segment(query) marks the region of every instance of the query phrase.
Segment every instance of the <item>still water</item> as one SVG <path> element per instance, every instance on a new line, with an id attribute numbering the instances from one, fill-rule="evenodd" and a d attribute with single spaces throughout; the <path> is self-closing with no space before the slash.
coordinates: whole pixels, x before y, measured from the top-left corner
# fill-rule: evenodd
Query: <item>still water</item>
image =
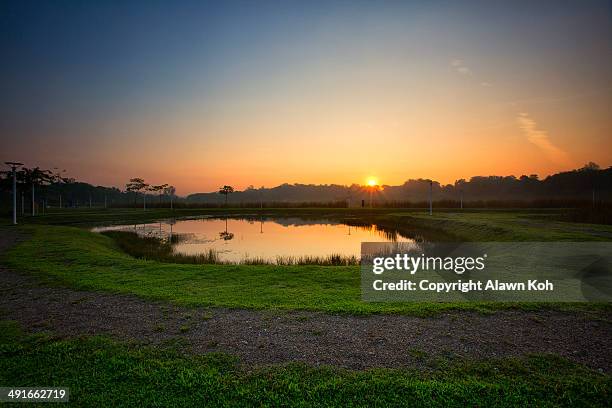
<path id="1" fill-rule="evenodd" d="M 412 242 L 412 240 L 399 234 L 385 231 L 375 225 L 351 226 L 344 223 L 326 220 L 307 220 L 299 218 L 200 218 L 198 219 L 164 220 L 153 223 L 98 227 L 94 231 L 118 230 L 135 232 L 143 236 L 153 236 L 163 239 L 174 237 L 173 250 L 178 253 L 191 255 L 205 253 L 212 249 L 217 252 L 221 261 L 238 262 L 247 258 L 262 258 L 273 262 L 277 257 L 326 256 L 333 254 L 360 257 L 361 242 Z"/>

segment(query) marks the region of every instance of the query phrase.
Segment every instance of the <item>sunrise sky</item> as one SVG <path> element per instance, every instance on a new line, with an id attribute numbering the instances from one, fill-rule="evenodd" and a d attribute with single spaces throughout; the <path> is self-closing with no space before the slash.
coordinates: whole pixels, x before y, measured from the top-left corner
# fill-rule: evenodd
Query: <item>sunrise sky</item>
<path id="1" fill-rule="evenodd" d="M 180 194 L 213 190 L 226 183 L 240 189 L 250 185 L 270 187 L 284 182 L 362 184 L 372 175 L 385 184 L 399 184 L 409 178 L 432 178 L 446 183 L 476 175 L 549 174 L 594 161 L 605 167 L 612 165 L 612 31 L 610 1 L 287 1 L 22 1 L 0 1 L 0 160 L 19 160 L 31 166 L 66 168 L 68 175 L 87 182 L 123 187 L 128 178 L 139 176 L 153 183 L 174 183 Z"/>

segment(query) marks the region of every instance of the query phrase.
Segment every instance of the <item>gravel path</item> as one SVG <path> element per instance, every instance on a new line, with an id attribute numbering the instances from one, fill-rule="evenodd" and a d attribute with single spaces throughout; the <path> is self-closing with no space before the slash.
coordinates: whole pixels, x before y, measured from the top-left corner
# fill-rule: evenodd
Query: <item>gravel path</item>
<path id="1" fill-rule="evenodd" d="M 18 321 L 29 331 L 49 330 L 60 336 L 106 334 L 118 339 L 157 344 L 170 340 L 182 339 L 191 352 L 223 351 L 239 356 L 247 366 L 293 361 L 301 361 L 315 365 L 326 364 L 355 369 L 381 367 L 425 366 L 438 357 L 490 358 L 523 355 L 531 353 L 554 353 L 604 372 L 612 370 L 612 312 L 503 311 L 486 315 L 460 311 L 442 314 L 431 319 L 396 315 L 377 315 L 362 317 L 305 312 L 282 312 L 223 309 L 183 308 L 160 302 L 152 302 L 129 296 L 70 290 L 65 288 L 40 286 L 34 278 L 0 267 L 0 308 L 4 318 Z M 8 229 L 0 230 L 0 252 L 12 245 L 18 237 Z"/>

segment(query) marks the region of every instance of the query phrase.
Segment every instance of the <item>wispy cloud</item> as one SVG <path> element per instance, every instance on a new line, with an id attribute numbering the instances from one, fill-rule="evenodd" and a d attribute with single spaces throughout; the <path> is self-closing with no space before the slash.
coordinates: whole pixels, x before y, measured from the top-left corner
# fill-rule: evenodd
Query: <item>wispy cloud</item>
<path id="1" fill-rule="evenodd" d="M 612 87 L 602 87 L 602 88 L 594 90 L 587 91 L 579 93 L 569 94 L 554 96 L 544 96 L 526 99 L 522 99 L 509 101 L 503 103 L 513 106 L 520 104 L 542 104 L 560 102 L 592 97 L 601 95 L 602 94 L 612 94 Z"/>
<path id="2" fill-rule="evenodd" d="M 459 59 L 455 59 L 450 62 L 450 64 L 455 70 L 457 72 L 463 75 L 471 75 L 472 73 L 471 69 L 467 66 L 465 64 L 463 60 Z"/>
<path id="3" fill-rule="evenodd" d="M 561 164 L 568 164 L 569 160 L 568 154 L 557 146 L 553 144 L 548 133 L 544 130 L 538 129 L 535 120 L 530 117 L 528 113 L 522 112 L 518 114 L 517 121 L 519 127 L 523 132 L 527 138 L 528 141 L 536 146 L 553 162 Z"/>

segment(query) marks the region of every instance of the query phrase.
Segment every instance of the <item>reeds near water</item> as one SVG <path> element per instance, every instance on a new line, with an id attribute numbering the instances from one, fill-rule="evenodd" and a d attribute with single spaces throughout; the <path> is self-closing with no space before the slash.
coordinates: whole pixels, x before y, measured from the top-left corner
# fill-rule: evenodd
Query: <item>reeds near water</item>
<path id="1" fill-rule="evenodd" d="M 218 252 L 212 249 L 200 254 L 189 255 L 174 252 L 171 243 L 166 240 L 154 237 L 141 236 L 134 232 L 122 231 L 106 231 L 101 233 L 112 238 L 123 252 L 137 258 L 171 263 L 190 264 L 229 264 L 252 265 L 279 265 L 284 266 L 307 265 L 334 266 L 344 266 L 359 265 L 360 261 L 358 257 L 339 254 L 332 254 L 325 256 L 277 256 L 273 261 L 260 257 L 246 257 L 237 262 L 222 260 Z"/>

